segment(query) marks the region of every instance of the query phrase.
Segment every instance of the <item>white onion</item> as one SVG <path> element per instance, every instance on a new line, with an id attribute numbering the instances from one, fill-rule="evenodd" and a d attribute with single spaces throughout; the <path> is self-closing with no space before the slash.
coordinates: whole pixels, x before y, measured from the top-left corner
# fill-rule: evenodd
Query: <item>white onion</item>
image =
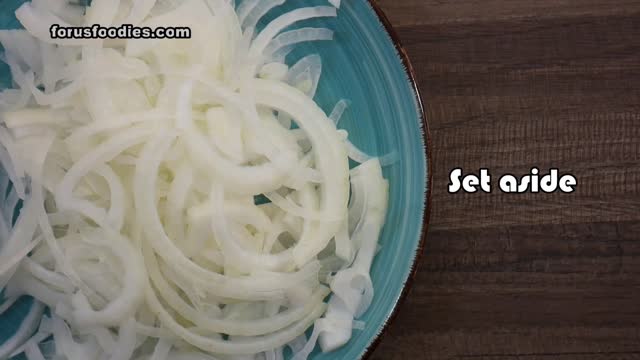
<path id="1" fill-rule="evenodd" d="M 17 348 L 11 353 L 10 358 L 12 358 L 20 354 L 25 352 L 27 346 L 33 343 L 36 344 L 41 344 L 45 339 L 50 338 L 54 328 L 49 328 L 47 332 L 43 332 L 42 327 L 42 323 L 45 323 L 47 318 L 49 317 L 43 316 L 38 332 L 35 334 L 21 346 Z"/>
<path id="2" fill-rule="evenodd" d="M 0 31 L 0 38 L 16 89 L 0 92 L 0 162 L 5 171 L 0 178 L 0 285 L 9 301 L 0 307 L 0 316 L 19 296 L 30 295 L 36 299 L 18 333 L 0 347 L 0 358 L 23 353 L 30 359 L 168 360 L 255 359 L 282 360 L 285 347 L 292 348 L 296 359 L 305 360 L 318 344 L 326 351 L 347 344 L 353 329 L 365 326 L 356 320 L 372 302 L 373 288 L 369 274 L 386 211 L 388 191 L 378 161 L 350 144 L 347 132 L 336 127 L 349 102 L 340 100 L 329 116 L 313 101 L 322 72 L 322 58 L 312 53 L 289 67 L 284 58 L 299 43 L 333 39 L 333 30 L 322 28 L 289 28 L 308 19 L 337 16 L 338 0 L 324 6 L 295 9 L 275 18 L 255 34 L 258 24 L 284 0 L 243 0 L 235 10 L 232 0 L 94 0 L 84 14 L 61 0 L 36 0 L 21 6 L 15 14 L 26 30 Z M 180 40 L 129 39 L 125 41 L 51 39 L 50 25 L 120 25 L 126 23 L 155 28 L 162 26 L 190 26 L 193 38 Z M 14 225 L 13 214 L 21 199 L 24 205 Z M 363 164 L 350 171 L 349 157 Z M 272 202 L 256 206 L 257 195 Z M 51 309 L 51 317 L 42 316 L 45 304 Z M 304 334 L 313 325 L 313 334 L 308 340 Z"/>
<path id="3" fill-rule="evenodd" d="M 331 113 L 330 112 L 329 118 L 337 125 L 338 125 L 345 111 L 348 107 L 350 103 L 346 100 L 342 99 L 342 100 L 338 101 Z"/>
<path id="4" fill-rule="evenodd" d="M 323 28 L 302 28 L 285 32 L 282 33 L 272 40 L 264 51 L 265 56 L 268 56 L 284 48 L 300 43 L 314 41 L 332 40 L 334 34 L 331 30 Z"/>
<path id="5" fill-rule="evenodd" d="M 5 299 L 0 307 L 0 315 L 1 315 L 9 309 L 18 299 L 18 297 L 10 297 L 12 298 Z"/>
<path id="6" fill-rule="evenodd" d="M 37 328 L 42 316 L 44 309 L 43 304 L 34 300 L 22 323 L 13 335 L 13 336 L 6 340 L 0 346 L 0 358 L 6 358 L 19 346 L 27 340 Z"/>
<path id="7" fill-rule="evenodd" d="M 285 0 L 264 0 L 262 1 L 255 1 L 253 6 L 250 11 L 246 16 L 239 19 L 244 29 L 254 29 L 261 18 L 273 8 L 283 4 Z M 252 3 L 248 0 L 246 0 L 242 3 Z"/>
<path id="8" fill-rule="evenodd" d="M 136 25 L 144 20 L 148 16 L 155 5 L 156 0 L 140 0 L 132 2 L 131 10 L 127 18 L 122 22 L 125 24 L 131 24 Z"/>
<path id="9" fill-rule="evenodd" d="M 320 56 L 314 54 L 304 57 L 291 67 L 288 75 L 287 82 L 302 91 L 311 98 L 313 98 L 317 90 L 319 80 L 322 70 L 322 64 Z"/>
<path id="10" fill-rule="evenodd" d="M 297 22 L 313 18 L 324 17 L 335 17 L 337 14 L 336 9 L 331 7 L 318 6 L 293 10 L 277 18 L 268 24 L 258 35 L 253 42 L 250 50 L 251 54 L 256 55 L 262 54 L 270 41 L 279 33 L 287 27 Z"/>
<path id="11" fill-rule="evenodd" d="M 45 358 L 39 348 L 37 343 L 33 342 L 30 341 L 25 349 L 25 354 L 28 360 L 45 360 Z"/>

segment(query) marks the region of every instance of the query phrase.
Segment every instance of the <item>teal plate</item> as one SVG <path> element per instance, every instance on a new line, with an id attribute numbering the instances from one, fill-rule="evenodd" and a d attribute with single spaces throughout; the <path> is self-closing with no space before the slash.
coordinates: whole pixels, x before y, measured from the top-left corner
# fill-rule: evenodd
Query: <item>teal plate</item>
<path id="1" fill-rule="evenodd" d="M 340 127 L 348 131 L 352 142 L 368 154 L 383 155 L 395 151 L 398 155 L 398 161 L 384 169 L 384 174 L 390 183 L 390 208 L 380 242 L 382 249 L 374 261 L 372 272 L 375 295 L 372 305 L 362 319 L 367 324 L 363 331 L 355 330 L 352 338 L 346 346 L 335 352 L 323 354 L 316 350 L 310 358 L 314 360 L 345 359 L 360 359 L 370 354 L 408 291 L 418 259 L 423 249 L 429 215 L 431 187 L 429 132 L 420 96 L 409 60 L 389 22 L 375 3 L 362 0 L 343 0 L 337 19 L 307 22 L 303 25 L 324 25 L 335 30 L 335 41 L 307 44 L 296 49 L 286 60 L 292 63 L 302 56 L 312 53 L 320 54 L 323 61 L 323 72 L 315 100 L 328 113 L 339 99 L 349 99 L 351 104 L 340 123 Z M 0 343 L 9 337 L 18 325 L 17 320 L 28 310 L 30 299 L 25 299 L 0 318 Z M 0 29 L 20 28 L 13 13 L 23 0 L 0 0 L 3 11 L 0 15 Z M 273 11 L 263 20 L 263 24 L 285 11 L 304 6 L 326 4 L 326 0 L 289 0 L 285 5 Z M 1 65 L 0 70 L 0 87 L 10 86 L 10 77 L 7 66 Z"/>

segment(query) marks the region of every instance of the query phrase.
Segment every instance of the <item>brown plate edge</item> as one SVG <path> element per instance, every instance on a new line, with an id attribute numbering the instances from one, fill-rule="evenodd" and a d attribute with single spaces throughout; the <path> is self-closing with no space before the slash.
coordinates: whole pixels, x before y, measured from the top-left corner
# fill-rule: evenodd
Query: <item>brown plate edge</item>
<path id="1" fill-rule="evenodd" d="M 432 147 L 431 136 L 426 115 L 424 108 L 422 96 L 417 84 L 416 75 L 408 55 L 391 23 L 381 8 L 375 0 L 366 0 L 375 12 L 380 22 L 384 27 L 387 33 L 390 37 L 404 66 L 406 74 L 411 84 L 416 97 L 419 113 L 422 123 L 422 133 L 425 143 L 425 150 L 427 162 L 427 177 L 425 207 L 425 211 L 423 218 L 421 233 L 421 238 L 415 255 L 410 273 L 404 285 L 398 301 L 395 303 L 390 316 L 388 317 L 383 326 L 374 339 L 366 349 L 361 359 L 369 359 L 381 341 L 384 333 L 388 330 L 389 326 L 396 318 L 399 312 L 401 304 L 405 302 L 411 290 L 425 247 L 431 212 L 432 181 L 433 177 L 432 168 Z"/>

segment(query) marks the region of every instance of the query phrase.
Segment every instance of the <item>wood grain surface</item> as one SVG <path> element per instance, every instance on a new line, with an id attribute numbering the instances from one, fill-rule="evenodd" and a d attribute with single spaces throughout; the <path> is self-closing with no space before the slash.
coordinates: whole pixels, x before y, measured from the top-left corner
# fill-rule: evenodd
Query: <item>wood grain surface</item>
<path id="1" fill-rule="evenodd" d="M 394 359 L 567 360 L 640 359 L 640 1 L 617 0 L 379 0 L 410 55 L 423 96 L 433 138 L 434 175 L 432 217 L 426 248 L 411 292 L 372 358 L 378 360 Z M 526 174 L 533 165 L 545 169 L 557 167 L 578 177 L 577 191 L 572 194 L 447 194 L 448 174 L 456 166 L 476 173 L 481 166 L 490 168 L 494 179 L 505 173 Z"/>

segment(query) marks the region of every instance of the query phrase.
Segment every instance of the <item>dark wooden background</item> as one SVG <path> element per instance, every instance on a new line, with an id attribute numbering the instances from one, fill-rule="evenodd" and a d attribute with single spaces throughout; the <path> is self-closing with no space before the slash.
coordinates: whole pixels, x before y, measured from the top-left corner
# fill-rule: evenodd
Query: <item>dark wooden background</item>
<path id="1" fill-rule="evenodd" d="M 399 34 L 413 62 L 426 107 L 433 140 L 434 179 L 431 225 L 424 254 L 411 292 L 372 359 L 477 359 L 481 360 L 544 359 L 640 359 L 640 1 L 624 0 L 379 0 Z M 576 176 L 579 184 L 575 194 L 506 195 L 502 194 L 448 195 L 448 172 L 458 166 L 472 172 L 488 166 L 495 178 L 506 172 L 525 174 L 531 166 L 557 167 Z"/>

